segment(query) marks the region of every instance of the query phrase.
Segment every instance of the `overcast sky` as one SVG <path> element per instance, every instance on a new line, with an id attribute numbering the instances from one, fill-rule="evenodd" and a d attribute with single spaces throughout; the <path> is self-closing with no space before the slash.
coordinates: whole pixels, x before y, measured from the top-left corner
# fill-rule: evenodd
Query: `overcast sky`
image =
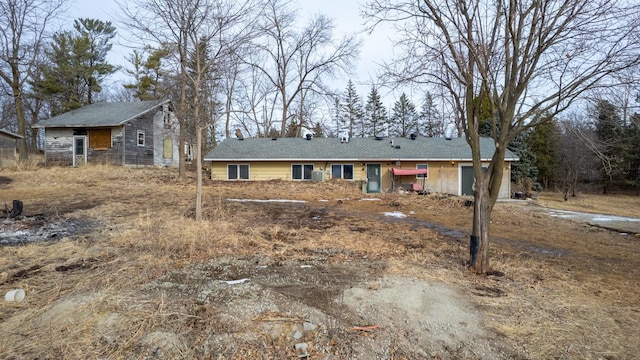
<path id="1" fill-rule="evenodd" d="M 360 8 L 361 1 L 345 0 L 297 0 L 300 10 L 300 19 L 304 21 L 315 14 L 322 13 L 332 18 L 336 27 L 333 35 L 339 37 L 347 33 L 361 32 L 363 20 L 360 16 Z M 365 83 L 375 81 L 379 63 L 391 52 L 391 46 L 387 34 L 383 31 L 377 31 L 372 36 L 362 33 L 360 36 L 363 41 L 360 57 L 353 80 Z M 113 14 L 117 12 L 117 6 L 114 0 L 76 0 L 71 3 L 69 24 L 75 19 L 81 17 L 98 19 L 111 22 L 118 28 L 117 20 L 113 18 Z M 133 50 L 121 45 L 126 42 L 126 29 L 118 29 L 118 35 L 114 42 L 114 46 L 109 58 L 110 62 L 123 66 L 128 66 L 126 59 Z M 370 85 L 360 85 L 357 90 L 360 96 L 364 101 L 370 89 Z M 347 78 L 342 81 L 337 81 L 335 87 L 342 92 L 346 87 Z M 124 73 L 117 76 L 121 78 L 125 77 Z M 388 108 L 391 104 L 385 104 Z"/>

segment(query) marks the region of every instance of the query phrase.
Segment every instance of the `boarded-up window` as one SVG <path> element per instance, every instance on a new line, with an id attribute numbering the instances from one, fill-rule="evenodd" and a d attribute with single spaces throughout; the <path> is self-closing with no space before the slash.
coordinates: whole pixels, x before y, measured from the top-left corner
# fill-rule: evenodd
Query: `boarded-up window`
<path id="1" fill-rule="evenodd" d="M 173 149 L 172 147 L 173 143 L 171 138 L 168 137 L 164 139 L 163 144 L 163 158 L 166 159 L 171 159 L 173 154 Z"/>
<path id="2" fill-rule="evenodd" d="M 89 143 L 89 147 L 95 150 L 106 150 L 112 146 L 111 129 L 89 129 L 88 131 Z"/>

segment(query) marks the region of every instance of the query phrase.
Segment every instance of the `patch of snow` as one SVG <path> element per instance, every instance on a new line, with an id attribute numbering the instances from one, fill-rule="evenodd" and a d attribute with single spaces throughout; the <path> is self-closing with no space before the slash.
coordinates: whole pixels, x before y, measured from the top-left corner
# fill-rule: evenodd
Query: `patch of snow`
<path id="1" fill-rule="evenodd" d="M 581 218 L 596 222 L 609 222 L 618 221 L 625 222 L 623 221 L 634 222 L 640 222 L 639 218 L 624 217 L 620 216 L 599 214 L 584 213 L 578 212 L 559 210 L 550 210 L 549 214 L 554 217 L 564 218 L 571 219 Z"/>
<path id="2" fill-rule="evenodd" d="M 233 199 L 227 199 L 227 201 L 232 202 L 248 202 L 267 203 L 271 202 L 288 203 L 306 203 L 306 201 L 302 200 L 280 199 L 235 199 L 231 198 Z"/>
<path id="3" fill-rule="evenodd" d="M 358 201 L 379 201 L 382 199 L 376 198 L 363 198 Z"/>
<path id="4" fill-rule="evenodd" d="M 610 216 L 606 215 L 606 216 L 599 215 L 597 216 L 592 218 L 592 221 L 599 221 L 603 222 L 616 221 L 625 221 L 636 222 L 640 222 L 640 219 L 635 218 L 631 218 L 616 216 Z"/>
<path id="5" fill-rule="evenodd" d="M 248 278 L 244 278 L 242 279 L 226 281 L 222 281 L 230 285 L 234 285 L 243 283 L 250 280 Z"/>
<path id="6" fill-rule="evenodd" d="M 386 216 L 399 218 L 403 218 L 407 217 L 407 215 L 401 212 L 397 211 L 392 211 L 394 212 L 384 212 L 382 213 Z"/>

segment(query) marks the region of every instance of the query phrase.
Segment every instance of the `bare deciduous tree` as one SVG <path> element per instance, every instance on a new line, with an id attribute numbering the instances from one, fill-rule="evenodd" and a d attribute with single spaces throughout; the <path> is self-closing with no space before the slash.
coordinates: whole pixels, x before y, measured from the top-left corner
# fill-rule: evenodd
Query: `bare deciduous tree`
<path id="1" fill-rule="evenodd" d="M 195 214 L 197 220 L 202 219 L 202 132 L 214 127 L 216 112 L 210 109 L 215 108 L 215 81 L 220 78 L 224 69 L 234 65 L 230 62 L 236 46 L 250 41 L 253 8 L 251 1 L 203 0 L 136 0 L 133 6 L 129 3 L 119 5 L 130 28 L 135 29 L 143 41 L 151 41 L 174 48 L 180 75 L 179 116 L 181 128 L 180 143 L 181 152 L 184 147 L 184 128 L 187 123 L 187 114 L 191 115 L 190 124 L 196 131 L 196 156 L 197 176 Z M 184 157 L 180 156 L 180 175 L 185 175 Z M 190 99 L 188 104 L 187 96 L 188 90 Z M 228 108 L 223 113 L 232 111 Z"/>
<path id="2" fill-rule="evenodd" d="M 132 32 L 143 44 L 148 45 L 152 43 L 172 46 L 174 50 L 173 54 L 178 66 L 179 80 L 179 99 L 176 114 L 180 125 L 179 146 L 180 150 L 179 167 L 180 177 L 184 177 L 186 172 L 185 159 L 183 152 L 185 148 L 185 132 L 187 108 L 187 66 L 189 31 L 203 19 L 198 18 L 200 9 L 206 2 L 205 0 L 136 0 L 132 1 L 116 1 L 120 9 L 121 17 L 120 21 L 128 27 Z"/>
<path id="3" fill-rule="evenodd" d="M 598 169 L 598 161 L 607 161 L 602 156 L 601 152 L 598 148 L 596 136 L 593 131 L 585 121 L 575 114 L 573 114 L 560 123 L 560 131 L 559 160 L 558 164 L 564 200 L 567 201 L 570 193 L 575 198 L 579 180 L 592 179 L 600 176 Z"/>
<path id="4" fill-rule="evenodd" d="M 264 74 L 272 86 L 278 91 L 282 112 L 280 128 L 280 135 L 285 136 L 290 115 L 289 108 L 300 96 L 308 93 L 304 90 L 316 89 L 323 94 L 321 80 L 326 77 L 333 76 L 340 72 L 349 72 L 352 62 L 357 56 L 360 43 L 354 36 L 347 36 L 335 44 L 333 38 L 333 24 L 331 19 L 322 15 L 315 16 L 304 29 L 296 32 L 296 12 L 289 8 L 286 0 L 270 0 L 265 7 L 264 20 L 260 29 L 263 36 L 257 38 L 254 44 L 255 49 L 264 56 L 257 61 L 246 59 L 246 63 L 254 67 Z"/>
<path id="5" fill-rule="evenodd" d="M 24 137 L 19 142 L 20 161 L 28 159 L 28 151 L 26 127 L 27 123 L 24 104 L 25 84 L 30 77 L 45 40 L 48 27 L 55 18 L 59 16 L 67 0 L 5 0 L 0 2 L 0 77 L 10 90 L 17 123 L 18 134 Z"/>
<path id="6" fill-rule="evenodd" d="M 238 60 L 234 55 L 234 49 L 251 40 L 253 33 L 252 22 L 248 16 L 252 11 L 250 2 L 227 2 L 223 0 L 217 0 L 201 5 L 197 22 L 187 31 L 188 39 L 187 44 L 193 60 L 187 77 L 192 85 L 193 96 L 194 122 L 196 133 L 196 155 L 197 177 L 196 202 L 195 212 L 196 220 L 202 220 L 202 132 L 215 126 L 216 116 L 227 116 L 232 110 L 228 99 L 223 111 L 206 114 L 201 113 L 202 109 L 201 102 L 210 101 L 215 106 L 211 87 L 216 88 L 214 83 L 228 68 L 232 68 Z M 210 91 L 204 91 L 206 87 Z"/>
<path id="7" fill-rule="evenodd" d="M 497 199 L 502 180 L 506 147 L 519 133 L 539 124 L 534 115 L 548 112 L 552 117 L 564 110 L 585 91 L 599 86 L 612 75 L 638 63 L 640 6 L 637 2 L 609 0 L 592 1 L 588 0 L 562 1 L 549 0 L 499 1 L 473 0 L 438 0 L 400 1 L 378 0 L 368 3 L 365 13 L 373 24 L 388 22 L 394 23 L 401 33 L 398 46 L 406 50 L 402 57 L 389 66 L 390 75 L 398 81 L 434 84 L 447 90 L 453 99 L 454 110 L 462 121 L 466 138 L 472 151 L 475 180 L 473 227 L 470 244 L 470 265 L 476 273 L 485 273 L 489 268 L 489 232 L 491 213 Z M 484 96 L 490 101 L 492 135 L 496 149 L 485 172 L 480 153 L 480 120 L 480 101 L 475 100 Z"/>

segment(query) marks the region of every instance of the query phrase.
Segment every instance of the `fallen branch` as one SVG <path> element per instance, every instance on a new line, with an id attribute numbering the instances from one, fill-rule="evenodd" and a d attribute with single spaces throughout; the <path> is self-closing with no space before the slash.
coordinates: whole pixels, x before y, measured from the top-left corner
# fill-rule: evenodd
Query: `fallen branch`
<path id="1" fill-rule="evenodd" d="M 351 327 L 351 330 L 358 331 L 372 332 L 375 329 L 377 329 L 381 327 L 378 325 L 371 325 L 369 326 L 355 326 Z"/>

